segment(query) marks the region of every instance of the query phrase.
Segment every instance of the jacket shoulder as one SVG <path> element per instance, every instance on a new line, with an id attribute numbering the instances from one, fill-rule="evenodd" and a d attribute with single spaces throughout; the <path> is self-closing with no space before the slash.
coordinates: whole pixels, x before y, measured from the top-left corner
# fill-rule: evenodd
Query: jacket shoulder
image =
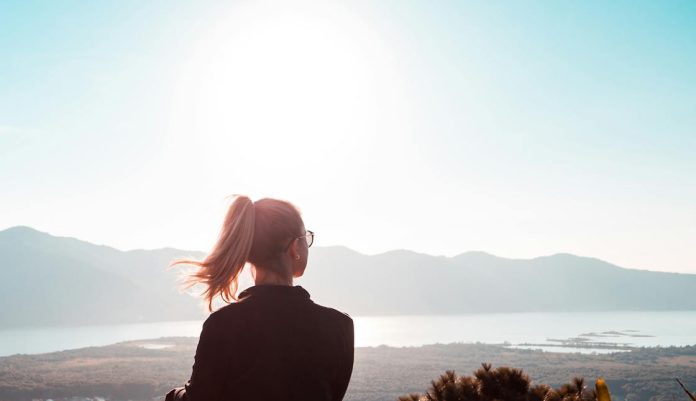
<path id="1" fill-rule="evenodd" d="M 351 316 L 346 313 L 333 308 L 321 305 L 315 303 L 314 305 L 317 307 L 318 311 L 328 319 L 330 319 L 344 326 L 347 325 L 353 325 L 353 321 Z"/>
<path id="2" fill-rule="evenodd" d="M 242 320 L 249 315 L 250 310 L 249 305 L 242 301 L 238 301 L 224 305 L 209 314 L 205 322 L 210 322 L 214 324 L 225 322 L 229 322 L 231 320 Z"/>

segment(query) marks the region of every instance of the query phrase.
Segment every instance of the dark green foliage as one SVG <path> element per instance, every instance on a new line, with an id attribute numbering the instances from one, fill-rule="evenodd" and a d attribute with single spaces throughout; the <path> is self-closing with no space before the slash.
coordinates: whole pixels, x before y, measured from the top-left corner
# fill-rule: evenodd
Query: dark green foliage
<path id="1" fill-rule="evenodd" d="M 532 385 L 529 376 L 519 369 L 504 366 L 495 369 L 489 364 L 484 363 L 481 368 L 477 369 L 472 376 L 458 376 L 453 370 L 448 370 L 436 380 L 432 380 L 430 389 L 423 395 L 415 394 L 399 397 L 399 401 L 592 401 L 596 399 L 594 390 L 586 389 L 584 378 L 574 378 L 572 382 L 562 385 L 556 390 L 547 385 Z"/>

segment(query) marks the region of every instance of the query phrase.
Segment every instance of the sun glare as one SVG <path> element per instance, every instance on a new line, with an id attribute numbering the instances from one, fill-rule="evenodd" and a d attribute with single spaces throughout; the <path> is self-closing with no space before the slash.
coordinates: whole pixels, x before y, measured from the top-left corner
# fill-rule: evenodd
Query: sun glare
<path id="1" fill-rule="evenodd" d="M 342 154 L 354 144 L 369 140 L 369 128 L 374 126 L 376 108 L 370 102 L 378 85 L 374 74 L 381 69 L 374 64 L 374 47 L 356 23 L 350 23 L 350 15 L 326 7 L 321 17 L 302 9 L 263 8 L 255 7 L 236 7 L 204 36 L 192 57 L 185 64 L 177 115 L 179 128 L 195 137 L 208 162 L 221 163 L 234 157 L 235 161 L 261 155 L 272 164 L 266 166 L 272 171 L 291 162 L 298 167 Z M 298 147 L 312 155 L 312 160 L 300 160 L 289 151 Z"/>
<path id="2" fill-rule="evenodd" d="M 369 217 L 375 204 L 365 201 L 364 193 L 370 193 L 375 185 L 390 178 L 377 176 L 376 172 L 405 174 L 410 164 L 403 135 L 409 130 L 409 101 L 393 48 L 378 30 L 379 24 L 336 2 L 317 2 L 306 6 L 256 3 L 233 5 L 201 33 L 195 49 L 181 63 L 178 86 L 171 102 L 170 135 L 187 166 L 187 173 L 196 177 L 199 198 L 222 199 L 229 189 L 255 197 L 266 196 L 290 199 L 307 211 L 306 221 L 333 222 L 325 227 L 314 223 L 313 228 L 321 231 L 324 244 L 341 243 L 340 235 L 353 216 L 336 216 L 335 210 L 350 206 L 351 212 Z M 401 164 L 393 162 L 398 157 Z"/>

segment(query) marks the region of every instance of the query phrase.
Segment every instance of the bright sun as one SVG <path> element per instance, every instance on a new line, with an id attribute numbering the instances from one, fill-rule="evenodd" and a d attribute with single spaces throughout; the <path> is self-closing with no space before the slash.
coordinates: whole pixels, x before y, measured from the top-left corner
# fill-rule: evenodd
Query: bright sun
<path id="1" fill-rule="evenodd" d="M 317 2 L 306 6 L 252 2 L 232 5 L 226 13 L 215 18 L 200 36 L 194 51 L 181 60 L 180 77 L 172 103 L 170 134 L 177 145 L 188 174 L 195 176 L 197 197 L 212 199 L 235 193 L 291 199 L 311 213 L 307 221 L 334 222 L 330 227 L 313 226 L 321 231 L 325 240 L 337 238 L 344 223 L 334 210 L 348 209 L 369 219 L 375 208 L 364 194 L 375 192 L 373 186 L 394 178 L 386 177 L 396 171 L 405 176 L 409 167 L 394 162 L 413 164 L 404 149 L 402 135 L 410 129 L 408 100 L 392 48 L 376 30 L 379 25 L 336 2 Z"/>
<path id="2" fill-rule="evenodd" d="M 265 159 L 279 164 L 270 168 L 306 163 L 333 162 L 337 154 L 343 154 L 352 147 L 369 141 L 379 118 L 374 102 L 378 101 L 380 61 L 375 53 L 376 47 L 362 27 L 337 5 L 307 8 L 298 7 L 284 8 L 276 4 L 273 8 L 260 5 L 237 6 L 214 26 L 200 43 L 195 53 L 185 64 L 177 116 L 179 128 L 196 134 L 198 144 L 205 152 L 209 160 L 225 161 L 233 154 L 237 162 L 247 154 L 263 154 Z M 311 160 L 299 161 L 288 155 L 288 150 L 297 148 L 299 143 L 304 153 L 312 155 Z"/>

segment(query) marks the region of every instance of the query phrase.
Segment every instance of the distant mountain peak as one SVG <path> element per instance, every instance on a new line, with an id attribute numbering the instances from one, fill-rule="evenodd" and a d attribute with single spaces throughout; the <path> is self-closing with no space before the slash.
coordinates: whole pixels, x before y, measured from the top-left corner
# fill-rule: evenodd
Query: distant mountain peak
<path id="1" fill-rule="evenodd" d="M 9 233 L 33 233 L 48 234 L 40 231 L 28 226 L 23 225 L 20 225 L 16 226 L 10 227 L 0 231 L 0 234 Z"/>
<path id="2" fill-rule="evenodd" d="M 569 253 L 565 252 L 558 252 L 560 253 L 550 254 L 552 255 L 543 256 L 541 257 L 558 258 L 585 258 L 585 257 Z"/>
<path id="3" fill-rule="evenodd" d="M 467 251 L 454 256 L 454 258 L 465 257 L 479 257 L 498 258 L 502 258 L 500 257 L 484 251 Z"/>
<path id="4" fill-rule="evenodd" d="M 606 264 L 611 264 L 603 260 L 597 258 L 577 255 L 569 253 L 556 253 L 554 254 L 532 258 L 529 260 L 540 260 L 547 259 L 563 261 L 591 261 L 600 262 Z"/>
<path id="5" fill-rule="evenodd" d="M 23 241 L 36 239 L 39 238 L 47 238 L 51 236 L 51 235 L 45 232 L 40 231 L 28 226 L 18 225 L 20 226 L 14 226 L 0 231 L 0 237 Z"/>
<path id="6" fill-rule="evenodd" d="M 117 252 L 126 254 L 129 253 L 178 253 L 200 254 L 200 251 L 190 250 L 182 250 L 168 247 L 153 249 L 137 249 L 125 251 L 108 245 L 90 242 L 79 238 L 68 236 L 54 235 L 28 226 L 18 225 L 0 231 L 0 237 L 9 239 L 13 241 L 17 241 L 28 243 L 39 242 L 43 244 L 47 242 L 64 245 L 68 243 L 94 248 L 106 249 L 113 252 Z"/>

